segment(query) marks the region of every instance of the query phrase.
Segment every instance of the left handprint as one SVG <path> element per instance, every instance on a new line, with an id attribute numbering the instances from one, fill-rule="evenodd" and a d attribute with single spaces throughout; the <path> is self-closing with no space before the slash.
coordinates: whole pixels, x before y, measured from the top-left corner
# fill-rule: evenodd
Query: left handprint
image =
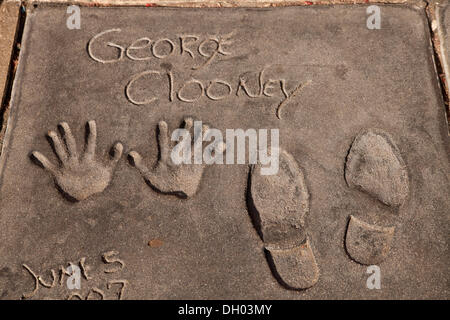
<path id="1" fill-rule="evenodd" d="M 110 183 L 114 169 L 123 152 L 123 145 L 117 142 L 112 149 L 111 158 L 107 165 L 95 159 L 95 153 L 97 136 L 96 121 L 92 120 L 87 123 L 87 139 L 85 149 L 80 157 L 78 154 L 75 140 L 69 126 L 65 121 L 59 124 L 61 130 L 62 140 L 55 131 L 49 131 L 48 134 L 55 153 L 60 161 L 58 167 L 49 161 L 43 154 L 37 151 L 33 151 L 31 155 L 40 165 L 52 175 L 58 188 L 69 200 L 76 201 L 80 201 L 85 199 L 94 194 L 102 192 Z"/>

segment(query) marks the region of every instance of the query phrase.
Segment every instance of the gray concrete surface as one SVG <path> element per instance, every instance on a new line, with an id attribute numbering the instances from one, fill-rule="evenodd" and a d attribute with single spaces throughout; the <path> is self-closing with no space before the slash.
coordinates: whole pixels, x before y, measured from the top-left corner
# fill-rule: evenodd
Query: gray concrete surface
<path id="1" fill-rule="evenodd" d="M 41 6 L 28 12 L 6 137 L 0 163 L 0 296 L 7 299 L 30 298 L 105 298 L 109 299 L 220 298 L 304 299 L 321 298 L 448 298 L 449 143 L 442 98 L 434 68 L 427 21 L 423 7 L 382 5 L 381 30 L 367 29 L 366 6 L 302 7 L 255 9 L 81 8 L 81 29 L 68 30 L 66 8 Z M 279 128 L 281 147 L 287 155 L 276 177 L 249 175 L 248 164 L 170 167 L 164 157 L 165 135 L 192 117 L 218 129 Z M 375 261 L 381 267 L 381 290 L 367 289 L 367 265 Z M 81 267 L 81 290 L 69 290 L 66 285 L 69 262 Z M 269 209 L 263 204 L 269 199 L 280 204 Z M 58 123 L 65 139 L 58 138 Z M 146 41 L 144 36 L 154 41 L 151 49 Z M 54 144 L 56 156 L 47 140 Z"/>

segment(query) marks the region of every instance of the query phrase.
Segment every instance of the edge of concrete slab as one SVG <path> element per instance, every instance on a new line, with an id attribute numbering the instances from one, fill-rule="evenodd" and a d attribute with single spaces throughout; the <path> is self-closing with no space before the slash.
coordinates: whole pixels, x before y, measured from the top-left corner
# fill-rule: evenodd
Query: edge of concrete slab
<path id="1" fill-rule="evenodd" d="M 6 128 L 6 124 L 9 117 L 9 105 L 14 77 L 18 62 L 17 58 L 20 42 L 18 40 L 21 34 L 20 30 L 22 21 L 21 16 L 21 4 L 14 1 L 4 1 L 0 3 L 0 25 L 5 24 L 1 29 L 3 33 L 0 39 L 0 96 L 1 100 L 0 109 L 0 147 L 2 146 Z"/>
<path id="2" fill-rule="evenodd" d="M 156 6 L 198 7 L 263 7 L 286 6 L 316 5 L 343 4 L 351 5 L 356 4 L 412 4 L 424 6 L 426 2 L 425 0 L 21 0 L 4 0 L 4 1 L 28 3 L 28 4 L 41 3 L 47 3 L 71 5 L 71 4 L 87 6 L 145 6 L 149 7 Z"/>
<path id="3" fill-rule="evenodd" d="M 0 93 L 3 98 L 3 93 L 7 82 L 9 68 L 12 54 L 13 54 L 13 48 L 15 41 L 17 25 L 19 17 L 20 4 L 15 2 L 0 2 L 0 26 L 2 30 L 2 35 L 0 35 Z"/>
<path id="4" fill-rule="evenodd" d="M 435 38 L 436 52 L 439 57 L 440 66 L 442 71 L 445 76 L 440 78 L 444 82 L 443 85 L 445 90 L 446 98 L 445 96 L 447 111 L 447 119 L 450 123 L 449 98 L 449 94 L 448 79 L 450 79 L 450 67 L 449 65 L 450 61 L 447 61 L 450 53 L 446 50 L 445 41 L 446 31 L 443 25 L 442 26 L 444 16 L 442 10 L 445 8 L 450 8 L 450 3 L 446 4 L 441 3 L 441 1 L 437 1 L 432 4 L 433 15 L 432 18 L 432 30 L 435 34 Z"/>

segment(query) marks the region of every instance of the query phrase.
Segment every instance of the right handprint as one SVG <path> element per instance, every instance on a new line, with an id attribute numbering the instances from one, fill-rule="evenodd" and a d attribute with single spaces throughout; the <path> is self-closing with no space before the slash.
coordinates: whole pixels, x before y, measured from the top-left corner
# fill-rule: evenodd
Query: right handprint
<path id="1" fill-rule="evenodd" d="M 404 203 L 409 193 L 409 181 L 405 163 L 396 145 L 390 135 L 380 129 L 370 129 L 362 132 L 356 137 L 352 144 L 347 157 L 345 168 L 345 178 L 349 187 L 355 188 L 373 197 L 386 205 L 396 210 Z M 359 263 L 367 265 L 378 264 L 385 260 L 390 250 L 392 240 L 394 235 L 395 226 L 388 227 L 370 224 L 350 214 L 345 240 L 346 251 L 352 259 Z"/>
<path id="2" fill-rule="evenodd" d="M 205 164 L 196 164 L 174 163 L 170 153 L 174 151 L 170 147 L 168 132 L 168 125 L 164 120 L 158 123 L 158 143 L 160 152 L 159 159 L 155 167 L 149 169 L 143 162 L 141 155 L 135 151 L 131 151 L 129 154 L 130 161 L 133 166 L 137 168 L 145 180 L 151 187 L 164 194 L 172 194 L 182 198 L 192 197 L 196 192 L 200 183 Z M 204 124 L 201 129 L 202 133 L 194 134 L 194 139 L 185 139 L 178 145 L 180 150 L 186 149 L 191 150 L 191 148 L 183 148 L 190 144 L 201 143 L 202 135 L 210 128 Z M 193 119 L 187 117 L 184 121 L 183 131 L 190 132 L 193 126 Z M 193 141 L 199 139 L 201 141 Z"/>

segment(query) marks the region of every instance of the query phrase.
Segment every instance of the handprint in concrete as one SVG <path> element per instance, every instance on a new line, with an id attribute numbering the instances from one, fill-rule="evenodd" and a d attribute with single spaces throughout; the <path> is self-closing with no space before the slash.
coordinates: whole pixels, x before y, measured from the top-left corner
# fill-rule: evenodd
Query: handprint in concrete
<path id="1" fill-rule="evenodd" d="M 55 183 L 57 187 L 65 197 L 72 201 L 80 201 L 85 199 L 92 195 L 104 191 L 111 181 L 115 167 L 122 154 L 123 148 L 122 143 L 116 143 L 113 148 L 109 162 L 104 163 L 95 157 L 97 137 L 96 121 L 92 120 L 87 123 L 87 141 L 83 154 L 79 155 L 74 137 L 68 124 L 65 121 L 59 124 L 62 138 L 54 131 L 48 131 L 48 137 L 56 155 L 59 160 L 59 166 L 53 163 L 39 151 L 33 151 L 30 156 L 41 166 L 53 176 Z"/>
<path id="2" fill-rule="evenodd" d="M 200 164 L 187 163 L 174 163 L 171 156 L 172 148 L 170 140 L 169 142 L 168 126 L 165 121 L 160 121 L 158 125 L 158 133 L 159 157 L 158 161 L 155 166 L 149 169 L 144 163 L 142 156 L 137 151 L 130 151 L 129 156 L 131 164 L 138 170 L 145 180 L 151 187 L 159 192 L 166 194 L 172 194 L 182 198 L 192 197 L 197 191 L 206 165 L 204 162 Z M 202 143 L 201 139 L 203 134 L 199 133 L 192 135 L 189 134 L 189 139 L 182 140 L 177 146 L 180 150 L 191 150 L 190 146 L 187 148 L 184 144 L 189 144 Z M 185 118 L 183 128 L 187 132 L 191 131 L 194 122 L 192 118 Z M 209 129 L 209 125 L 203 125 L 201 129 L 204 134 Z"/>

